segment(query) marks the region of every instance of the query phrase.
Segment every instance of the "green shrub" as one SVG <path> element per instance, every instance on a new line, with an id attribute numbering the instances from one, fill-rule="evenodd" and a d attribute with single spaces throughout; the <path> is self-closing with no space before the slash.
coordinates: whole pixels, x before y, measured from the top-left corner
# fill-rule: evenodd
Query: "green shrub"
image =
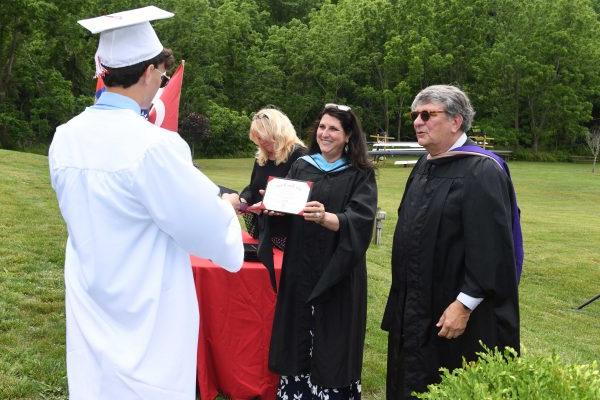
<path id="1" fill-rule="evenodd" d="M 428 386 L 428 392 L 420 394 L 415 394 L 419 399 L 454 400 L 462 399 L 477 400 L 516 399 L 539 400 L 552 400 L 556 399 L 565 400 L 573 399 L 582 400 L 595 400 L 600 399 L 600 373 L 596 360 L 592 364 L 582 365 L 571 365 L 563 363 L 556 355 L 541 357 L 518 356 L 513 349 L 508 348 L 501 352 L 496 349 L 492 351 L 488 349 L 484 352 L 478 353 L 480 359 L 476 362 L 463 363 L 463 367 L 450 372 L 446 369 L 442 369 L 442 381 L 438 384 Z"/>

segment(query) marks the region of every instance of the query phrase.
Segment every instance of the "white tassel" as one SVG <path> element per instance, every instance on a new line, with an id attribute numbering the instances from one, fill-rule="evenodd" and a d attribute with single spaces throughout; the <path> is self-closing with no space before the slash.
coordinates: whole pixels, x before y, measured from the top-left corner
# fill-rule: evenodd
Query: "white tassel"
<path id="1" fill-rule="evenodd" d="M 95 63 L 96 69 L 95 78 L 103 78 L 105 75 L 107 71 L 102 65 L 100 59 L 98 55 L 96 53 L 95 58 Z"/>

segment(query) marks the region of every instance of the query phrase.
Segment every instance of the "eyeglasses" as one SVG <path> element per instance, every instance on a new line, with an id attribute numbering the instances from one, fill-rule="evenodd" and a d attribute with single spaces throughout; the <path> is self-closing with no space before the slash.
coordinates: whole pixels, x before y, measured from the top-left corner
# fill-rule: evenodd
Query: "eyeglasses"
<path id="1" fill-rule="evenodd" d="M 420 115 L 422 120 L 422 121 L 426 122 L 433 116 L 435 116 L 439 114 L 447 113 L 447 111 L 443 110 L 438 110 L 430 111 L 424 110 L 424 111 L 417 112 L 419 111 L 414 111 L 410 112 L 410 116 L 412 121 L 414 122 Z"/>
<path id="2" fill-rule="evenodd" d="M 340 105 L 333 103 L 328 103 L 323 107 L 326 109 L 330 108 L 334 108 L 340 111 L 348 112 L 351 111 L 351 107 L 346 105 Z"/>
<path id="3" fill-rule="evenodd" d="M 170 81 L 170 77 L 167 75 L 166 71 L 161 74 L 161 83 L 160 88 L 164 88 L 168 83 Z"/>

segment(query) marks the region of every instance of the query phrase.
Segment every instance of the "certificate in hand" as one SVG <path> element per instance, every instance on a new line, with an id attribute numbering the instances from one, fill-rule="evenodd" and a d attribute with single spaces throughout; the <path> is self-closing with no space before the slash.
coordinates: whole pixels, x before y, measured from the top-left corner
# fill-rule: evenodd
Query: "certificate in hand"
<path id="1" fill-rule="evenodd" d="M 310 181 L 303 181 L 281 178 L 269 177 L 262 203 L 265 209 L 285 213 L 302 215 L 305 206 L 308 200 L 312 184 Z"/>

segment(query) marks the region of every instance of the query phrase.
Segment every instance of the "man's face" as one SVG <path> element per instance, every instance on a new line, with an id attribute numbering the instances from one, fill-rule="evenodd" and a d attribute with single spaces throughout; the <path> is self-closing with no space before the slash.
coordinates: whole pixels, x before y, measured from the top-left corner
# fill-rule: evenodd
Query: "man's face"
<path id="1" fill-rule="evenodd" d="M 461 133 L 460 128 L 462 121 L 462 117 L 458 116 L 451 117 L 446 113 L 443 105 L 439 103 L 425 103 L 417 106 L 414 111 L 419 114 L 413 122 L 413 125 L 418 143 L 426 149 L 430 155 L 435 155 L 447 151 L 456 141 Z M 427 110 L 427 114 L 422 112 Z"/>

